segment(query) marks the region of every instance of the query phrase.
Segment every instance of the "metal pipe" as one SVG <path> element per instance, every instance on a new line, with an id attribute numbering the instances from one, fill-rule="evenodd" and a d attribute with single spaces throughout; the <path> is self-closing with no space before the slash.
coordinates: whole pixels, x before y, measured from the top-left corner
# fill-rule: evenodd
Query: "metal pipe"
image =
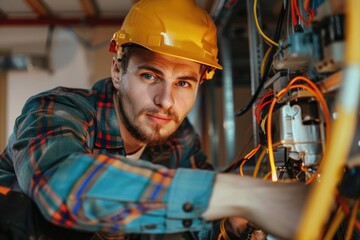
<path id="1" fill-rule="evenodd" d="M 223 90 L 223 99 L 224 109 L 223 116 L 224 114 L 223 126 L 225 134 L 226 160 L 227 164 L 229 164 L 234 160 L 235 156 L 235 121 L 234 110 L 233 87 L 232 62 L 231 55 L 231 45 L 228 33 L 229 29 L 228 24 L 231 13 L 227 13 L 219 28 L 219 32 L 220 36 L 219 38 L 220 42 L 220 50 L 223 68 L 222 74 Z"/>
<path id="2" fill-rule="evenodd" d="M 248 26 L 249 44 L 250 61 L 251 83 L 251 95 L 254 95 L 259 85 L 259 79 L 261 79 L 260 67 L 261 65 L 261 60 L 263 57 L 263 42 L 259 36 L 255 25 L 254 16 L 252 9 L 254 2 L 253 0 L 248 0 L 247 3 Z M 253 135 L 253 143 L 254 147 L 259 143 L 258 136 L 258 125 L 256 121 L 255 117 L 252 117 Z M 259 14 L 259 22 L 261 25 L 261 14 Z M 254 109 L 254 105 L 251 107 Z M 259 13 L 259 8 L 258 11 Z"/>
<path id="3" fill-rule="evenodd" d="M 90 18 L 86 17 L 87 18 L 38 18 L 30 19 L 18 18 L 0 19 L 0 26 L 22 26 L 45 25 L 63 26 L 76 25 L 89 25 L 93 26 L 100 25 L 107 25 L 112 26 L 110 25 L 120 26 L 122 23 L 124 19 L 122 18 Z"/>

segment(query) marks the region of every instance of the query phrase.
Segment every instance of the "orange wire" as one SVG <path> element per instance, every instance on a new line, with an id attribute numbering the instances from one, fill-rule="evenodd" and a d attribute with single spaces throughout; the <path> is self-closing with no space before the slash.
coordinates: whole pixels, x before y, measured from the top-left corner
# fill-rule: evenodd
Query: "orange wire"
<path id="1" fill-rule="evenodd" d="M 264 103 L 265 99 L 274 94 L 274 91 L 273 90 L 269 90 L 271 91 L 266 92 L 257 105 L 254 109 L 254 114 L 256 119 L 259 124 L 260 122 L 260 118 L 261 110 L 264 106 L 263 105 L 263 101 Z M 269 102 L 272 100 L 267 101 Z"/>
<path id="2" fill-rule="evenodd" d="M 304 3 L 304 9 L 308 11 L 310 18 L 311 19 L 313 19 L 315 16 L 315 11 L 309 6 L 310 2 L 310 0 L 305 0 Z"/>
<path id="3" fill-rule="evenodd" d="M 271 129 L 272 115 L 273 110 L 278 98 L 282 97 L 286 94 L 288 90 L 298 88 L 303 88 L 308 91 L 317 98 L 321 105 L 325 116 L 326 127 L 327 137 L 328 138 L 330 134 L 329 127 L 330 129 L 330 116 L 326 102 L 320 91 L 314 83 L 309 79 L 305 77 L 299 76 L 290 81 L 286 88 L 282 89 L 273 100 L 270 106 L 268 114 L 267 125 L 267 136 L 268 146 L 269 154 L 268 152 L 272 176 L 272 181 L 277 181 L 276 168 L 275 164 L 274 157 L 272 142 L 272 133 Z M 307 82 L 311 86 L 300 84 L 294 84 L 295 82 L 300 80 Z"/>
<path id="4" fill-rule="evenodd" d="M 345 214 L 345 215 L 349 215 L 350 213 L 350 209 L 347 202 L 343 199 L 342 199 L 340 195 L 339 196 L 338 194 L 336 199 L 338 203 L 341 207 Z M 360 231 L 360 222 L 358 221 L 357 221 L 354 223 L 356 228 Z"/>
<path id="5" fill-rule="evenodd" d="M 242 176 L 244 176 L 243 170 L 242 169 L 245 163 L 256 154 L 256 152 L 260 149 L 261 145 L 262 144 L 258 144 L 256 148 L 252 149 L 247 155 L 246 154 L 242 163 L 241 162 L 239 169 L 241 177 Z"/>
<path id="6" fill-rule="evenodd" d="M 297 0 L 291 0 L 291 13 L 293 25 L 296 25 L 294 26 L 298 25 L 298 22 L 295 11 L 295 6 L 294 8 L 295 2 Z"/>
<path id="7" fill-rule="evenodd" d="M 304 81 L 309 84 L 316 93 L 319 98 L 321 107 L 324 114 L 325 121 L 326 127 L 326 139 L 329 139 L 330 135 L 330 129 L 331 119 L 329 110 L 325 99 L 316 84 L 315 84 L 309 79 L 303 76 L 297 76 L 290 81 L 289 85 L 294 83 L 295 82 L 300 80 Z"/>
<path id="8" fill-rule="evenodd" d="M 264 103 L 259 106 L 259 110 L 257 115 L 256 118 L 258 121 L 259 124 L 260 122 L 260 117 L 262 110 L 264 107 L 272 102 L 272 100 L 270 100 Z"/>
<path id="9" fill-rule="evenodd" d="M 308 26 L 312 25 L 311 24 L 311 22 L 306 20 L 301 14 L 298 6 L 297 0 L 294 0 L 294 7 L 297 14 L 301 20 L 303 22 Z"/>

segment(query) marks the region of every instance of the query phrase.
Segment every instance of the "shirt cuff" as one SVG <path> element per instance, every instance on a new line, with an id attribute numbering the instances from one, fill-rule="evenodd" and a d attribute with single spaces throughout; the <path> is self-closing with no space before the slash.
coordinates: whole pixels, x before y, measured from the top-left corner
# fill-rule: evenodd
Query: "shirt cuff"
<path id="1" fill-rule="evenodd" d="M 166 229 L 170 232 L 187 229 L 188 230 L 200 230 L 204 225 L 208 225 L 201 217 L 202 213 L 206 210 L 212 193 L 215 176 L 215 172 L 212 171 L 202 170 L 185 169 L 179 168 L 176 172 L 169 191 L 169 199 L 168 199 Z"/>

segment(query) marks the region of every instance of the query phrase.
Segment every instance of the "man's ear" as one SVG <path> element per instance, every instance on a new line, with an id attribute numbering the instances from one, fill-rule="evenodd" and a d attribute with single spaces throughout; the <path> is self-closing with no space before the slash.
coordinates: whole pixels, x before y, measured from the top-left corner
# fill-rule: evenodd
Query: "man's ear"
<path id="1" fill-rule="evenodd" d="M 119 89 L 120 87 L 120 78 L 121 74 L 120 65 L 116 57 L 114 56 L 112 60 L 111 72 L 111 76 L 113 84 L 116 89 Z"/>

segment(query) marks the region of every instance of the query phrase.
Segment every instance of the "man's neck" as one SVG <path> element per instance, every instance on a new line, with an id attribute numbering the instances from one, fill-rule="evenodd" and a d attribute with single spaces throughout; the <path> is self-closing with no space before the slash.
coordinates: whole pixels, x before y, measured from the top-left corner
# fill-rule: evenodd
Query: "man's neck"
<path id="1" fill-rule="evenodd" d="M 142 147 L 146 145 L 146 144 L 133 137 L 129 131 L 127 129 L 123 123 L 120 116 L 119 109 L 119 100 L 117 96 L 116 92 L 114 92 L 113 97 L 114 106 L 117 117 L 118 124 L 120 131 L 122 139 L 123 139 L 126 156 L 134 153 L 141 149 Z"/>

